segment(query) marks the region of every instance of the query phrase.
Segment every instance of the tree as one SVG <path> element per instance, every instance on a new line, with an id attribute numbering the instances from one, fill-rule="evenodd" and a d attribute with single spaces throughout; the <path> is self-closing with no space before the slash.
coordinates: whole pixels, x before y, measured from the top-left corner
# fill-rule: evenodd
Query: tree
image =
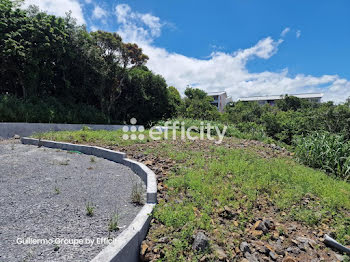
<path id="1" fill-rule="evenodd" d="M 169 107 L 169 114 L 171 117 L 175 117 L 178 115 L 180 108 L 182 104 L 182 100 L 179 92 L 175 87 L 171 86 L 170 85 L 167 89 L 168 93 Z"/>
<path id="2" fill-rule="evenodd" d="M 218 118 L 220 114 L 215 106 L 211 104 L 213 98 L 208 96 L 203 90 L 187 87 L 185 91 L 186 96 L 182 105 L 180 109 L 180 112 L 183 117 L 190 118 L 206 120 L 214 120 Z"/>
<path id="3" fill-rule="evenodd" d="M 122 93 L 124 88 L 126 87 L 126 82 L 129 75 L 127 71 L 131 68 L 144 65 L 147 61 L 148 57 L 142 53 L 142 49 L 135 44 L 124 44 L 121 37 L 115 33 L 103 32 L 105 31 L 99 31 L 91 33 L 96 45 L 100 48 L 102 57 L 103 57 L 105 62 L 104 71 L 104 89 L 102 92 L 101 103 L 107 114 L 111 115 L 112 107 L 116 105 L 116 102 Z"/>
<path id="4" fill-rule="evenodd" d="M 93 118 L 86 118 L 87 111 L 102 121 L 108 119 L 108 123 L 113 123 L 126 121 L 132 113 L 138 113 L 143 122 L 155 121 L 169 115 L 169 95 L 165 80 L 160 76 L 153 74 L 145 65 L 148 58 L 135 43 L 124 43 L 118 34 L 100 31 L 89 33 L 84 26 L 78 26 L 69 13 L 64 19 L 41 11 L 36 7 L 31 7 L 26 10 L 19 9 L 19 1 L 0 0 L 0 96 L 0 105 L 8 111 L 0 115 L 4 119 L 28 119 L 67 122 L 88 120 L 94 122 Z M 27 108 L 38 108 L 38 114 Z M 26 112 L 31 112 L 34 117 L 29 119 Z M 9 107 L 9 101 L 15 102 L 16 106 Z M 135 110 L 140 103 L 142 111 Z M 130 109 L 128 113 L 125 108 Z"/>

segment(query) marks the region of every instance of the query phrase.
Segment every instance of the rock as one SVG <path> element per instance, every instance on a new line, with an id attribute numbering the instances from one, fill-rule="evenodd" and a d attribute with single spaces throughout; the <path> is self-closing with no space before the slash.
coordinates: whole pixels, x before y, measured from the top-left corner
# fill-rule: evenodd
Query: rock
<path id="1" fill-rule="evenodd" d="M 253 230 L 252 232 L 251 230 L 251 234 L 255 237 L 258 237 L 263 235 L 265 233 L 263 231 L 259 230 Z"/>
<path id="2" fill-rule="evenodd" d="M 192 248 L 197 251 L 203 251 L 208 248 L 209 244 L 209 240 L 207 236 L 202 232 L 198 232 L 194 238 L 194 242 L 193 243 Z"/>
<path id="3" fill-rule="evenodd" d="M 305 251 L 306 251 L 306 250 L 309 246 L 314 249 L 315 249 L 316 243 L 317 242 L 312 239 L 307 238 L 303 237 L 297 237 L 296 240 L 300 242 L 298 245 L 299 248 Z"/>
<path id="4" fill-rule="evenodd" d="M 259 262 L 259 261 L 255 255 L 256 254 L 252 254 L 247 252 L 244 254 L 246 259 L 250 262 Z"/>
<path id="5" fill-rule="evenodd" d="M 148 160 L 143 163 L 144 164 L 148 166 L 154 165 L 152 164 L 154 163 L 150 160 Z"/>
<path id="6" fill-rule="evenodd" d="M 256 250 L 262 254 L 268 254 L 270 252 L 266 247 L 262 246 L 258 246 L 257 248 L 256 246 Z"/>
<path id="7" fill-rule="evenodd" d="M 259 220 L 254 224 L 253 229 L 258 231 L 262 231 L 264 234 L 268 233 L 270 229 L 274 229 L 275 228 L 274 223 L 272 220 L 268 219 L 263 219 L 265 220 Z"/>
<path id="8" fill-rule="evenodd" d="M 247 242 L 242 242 L 240 245 L 240 251 L 244 253 L 248 252 L 249 254 L 251 251 L 249 245 Z"/>
<path id="9" fill-rule="evenodd" d="M 140 251 L 140 255 L 143 256 L 144 256 L 146 252 L 149 247 L 145 241 L 143 241 L 141 245 Z"/>
<path id="10" fill-rule="evenodd" d="M 300 252 L 299 248 L 295 247 L 288 247 L 286 251 L 289 253 L 298 254 L 300 254 Z"/>
<path id="11" fill-rule="evenodd" d="M 260 230 L 264 232 L 265 233 L 269 232 L 268 231 L 268 230 L 263 221 L 259 220 L 254 224 L 253 228 L 256 230 Z"/>
<path id="12" fill-rule="evenodd" d="M 270 256 L 272 260 L 277 260 L 278 256 L 275 252 L 271 251 L 269 252 L 269 256 Z"/>
<path id="13" fill-rule="evenodd" d="M 293 225 L 291 225 L 291 226 L 287 228 L 289 232 L 290 233 L 297 230 L 297 226 Z"/>
<path id="14" fill-rule="evenodd" d="M 145 155 L 141 153 L 137 154 L 135 157 L 136 159 L 140 159 L 144 157 Z"/>
<path id="15" fill-rule="evenodd" d="M 169 242 L 169 238 L 167 237 L 163 237 L 159 239 L 158 242 L 161 243 L 168 243 Z"/>
<path id="16" fill-rule="evenodd" d="M 232 219 L 236 217 L 237 215 L 238 217 L 238 213 L 236 212 L 231 208 L 227 206 L 224 206 L 224 208 L 219 210 L 219 213 L 220 217 L 231 220 Z"/>
<path id="17" fill-rule="evenodd" d="M 18 135 L 16 134 L 12 137 L 15 139 L 19 139 L 22 138 Z"/>
<path id="18" fill-rule="evenodd" d="M 278 255 L 282 255 L 282 257 L 285 253 L 282 247 L 283 246 L 277 246 L 275 250 L 275 251 Z"/>
<path id="19" fill-rule="evenodd" d="M 298 262 L 296 260 L 291 257 L 288 257 L 284 258 L 282 262 Z"/>
<path id="20" fill-rule="evenodd" d="M 338 261 L 342 261 L 340 262 L 344 261 L 345 257 L 344 259 L 344 256 L 337 254 L 335 254 L 336 257 Z"/>
<path id="21" fill-rule="evenodd" d="M 227 257 L 227 256 L 223 249 L 217 245 L 215 245 L 214 248 L 214 252 L 221 261 L 226 259 Z"/>
<path id="22" fill-rule="evenodd" d="M 269 219 L 265 219 L 264 218 L 263 223 L 267 229 L 271 230 L 275 229 L 275 226 L 273 221 Z"/>

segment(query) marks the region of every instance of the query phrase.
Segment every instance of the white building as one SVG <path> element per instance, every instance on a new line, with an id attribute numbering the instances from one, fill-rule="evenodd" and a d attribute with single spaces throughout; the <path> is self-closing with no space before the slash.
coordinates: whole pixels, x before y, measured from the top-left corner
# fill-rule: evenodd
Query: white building
<path id="1" fill-rule="evenodd" d="M 275 105 L 276 101 L 279 100 L 284 99 L 285 95 L 272 95 L 270 96 L 261 96 L 243 97 L 238 99 L 238 101 L 249 102 L 257 102 L 261 105 L 267 104 L 274 105 Z M 303 94 L 291 94 L 288 96 L 293 96 L 301 99 L 305 99 L 311 102 L 313 102 L 320 103 L 323 96 L 323 94 L 321 93 L 307 93 Z"/>
<path id="2" fill-rule="evenodd" d="M 224 91 L 220 91 L 218 92 L 210 92 L 209 91 L 208 96 L 213 97 L 214 100 L 211 103 L 217 107 L 219 112 L 223 112 L 225 107 L 227 103 L 232 102 L 232 98 L 227 96 L 227 93 Z"/>

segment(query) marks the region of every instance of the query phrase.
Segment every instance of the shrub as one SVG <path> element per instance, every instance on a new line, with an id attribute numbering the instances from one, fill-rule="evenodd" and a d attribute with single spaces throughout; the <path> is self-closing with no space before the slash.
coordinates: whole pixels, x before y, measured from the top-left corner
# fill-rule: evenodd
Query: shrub
<path id="1" fill-rule="evenodd" d="M 345 140 L 344 136 L 324 132 L 320 133 L 316 132 L 304 137 L 298 137 L 294 139 L 294 142 L 296 155 L 301 162 L 311 167 L 318 168 L 330 173 L 345 180 L 349 180 L 350 176 L 350 142 Z"/>
<path id="2" fill-rule="evenodd" d="M 34 97 L 29 98 L 25 100 L 11 95 L 0 96 L 0 122 L 28 122 L 51 123 L 75 123 L 98 124 L 108 123 L 107 117 L 100 111 L 94 107 L 86 104 L 77 104 L 69 103 L 65 104 L 61 102 L 56 98 L 52 97 L 48 97 L 44 99 L 41 99 Z"/>

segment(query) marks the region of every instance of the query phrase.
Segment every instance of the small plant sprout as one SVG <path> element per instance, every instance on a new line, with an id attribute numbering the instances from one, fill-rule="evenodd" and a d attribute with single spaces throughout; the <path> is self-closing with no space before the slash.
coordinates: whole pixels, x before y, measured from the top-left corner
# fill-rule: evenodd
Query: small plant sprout
<path id="1" fill-rule="evenodd" d="M 13 142 L 11 145 L 11 150 L 14 150 L 15 148 L 15 144 Z"/>
<path id="2" fill-rule="evenodd" d="M 108 224 L 108 231 L 111 232 L 119 230 L 118 224 L 119 220 L 119 216 L 117 212 L 115 212 L 111 217 Z"/>
<path id="3" fill-rule="evenodd" d="M 55 193 L 56 194 L 60 194 L 60 190 L 56 185 L 54 189 Z"/>
<path id="4" fill-rule="evenodd" d="M 69 165 L 69 161 L 71 160 L 67 159 L 65 160 L 59 161 L 60 166 L 61 165 L 65 165 L 65 166 Z"/>
<path id="5" fill-rule="evenodd" d="M 57 244 L 54 244 L 54 251 L 58 251 L 60 248 Z"/>
<path id="6" fill-rule="evenodd" d="M 87 202 L 86 207 L 86 215 L 90 217 L 92 217 L 94 215 L 94 211 L 95 207 L 93 204 L 94 203 Z"/>
<path id="7" fill-rule="evenodd" d="M 95 163 L 96 161 L 95 157 L 92 156 L 90 159 L 91 164 L 92 163 Z"/>
<path id="8" fill-rule="evenodd" d="M 136 204 L 137 205 L 143 205 L 143 189 L 141 184 L 137 183 L 135 185 L 134 183 L 131 194 L 131 199 L 132 203 Z"/>

